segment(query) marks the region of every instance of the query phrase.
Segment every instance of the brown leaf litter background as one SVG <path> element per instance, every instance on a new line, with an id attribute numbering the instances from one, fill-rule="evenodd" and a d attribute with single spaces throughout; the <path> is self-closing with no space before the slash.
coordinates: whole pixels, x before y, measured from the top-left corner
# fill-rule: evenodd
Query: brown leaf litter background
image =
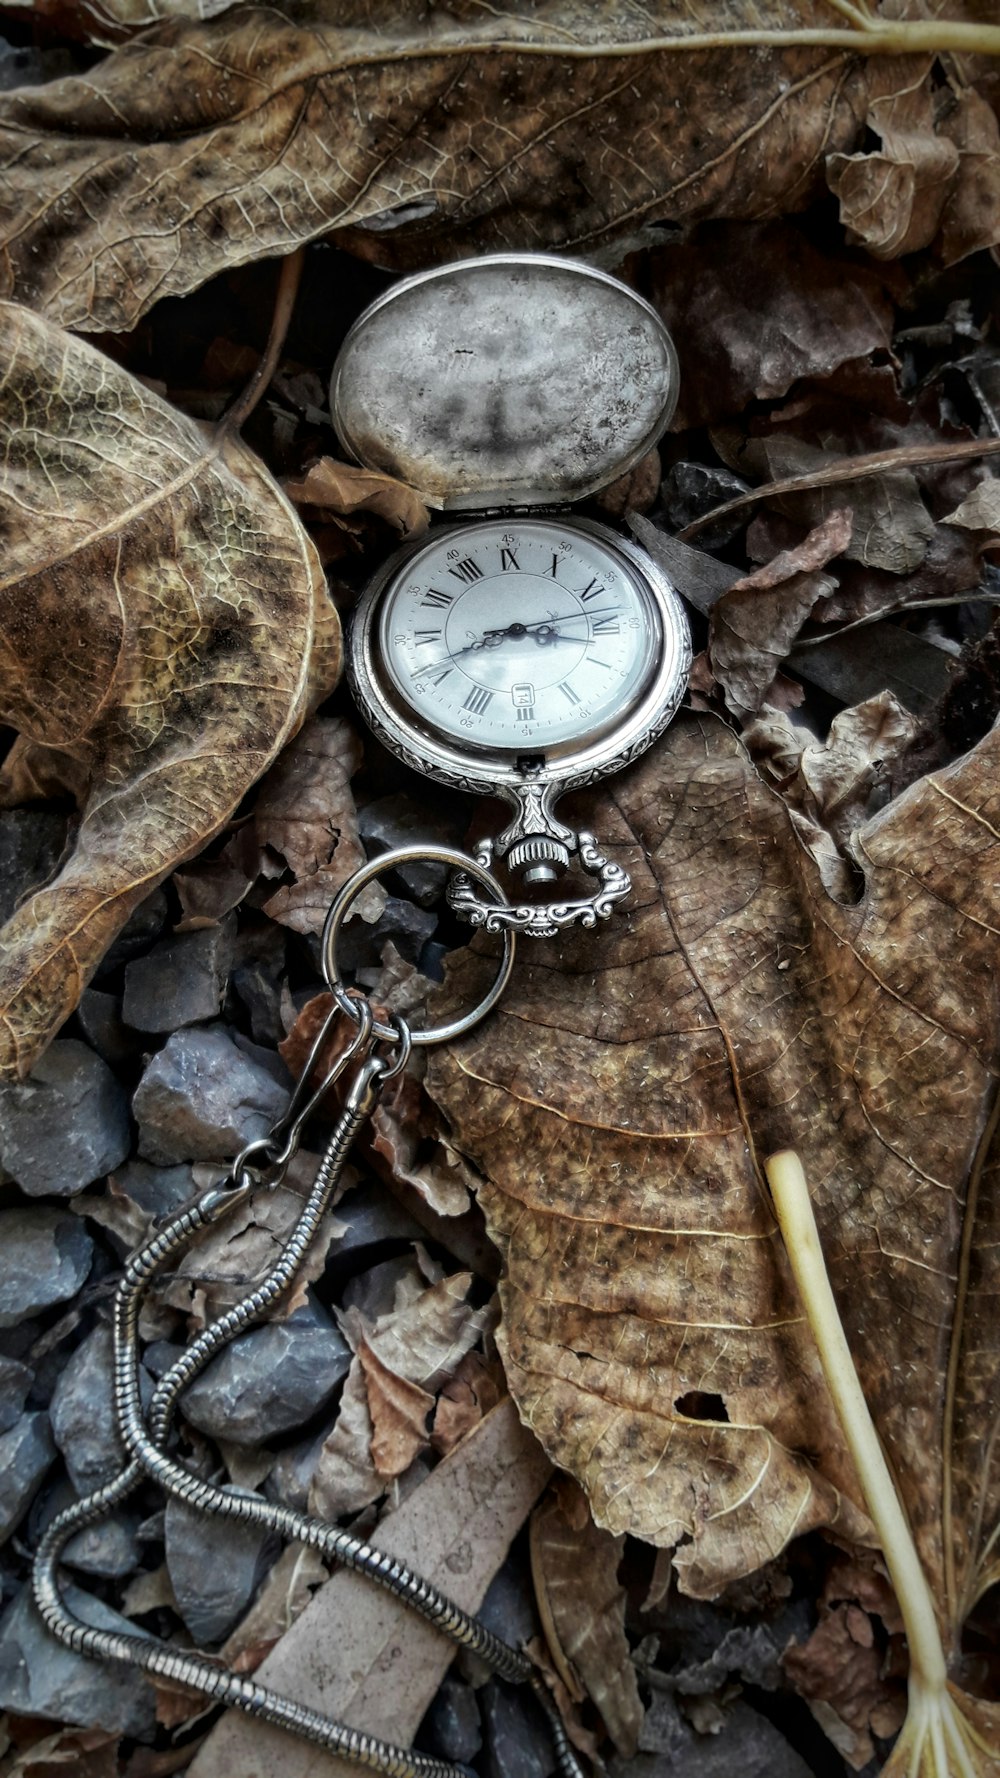
<path id="1" fill-rule="evenodd" d="M 765 788 L 736 739 L 713 719 L 679 718 L 658 750 L 601 794 L 602 828 L 636 882 L 629 924 L 566 942 L 558 960 L 528 957 L 494 1019 L 460 1048 L 433 1058 L 427 1082 L 486 1178 L 480 1198 L 506 1263 L 500 1343 L 514 1398 L 552 1456 L 584 1485 L 599 1523 L 671 1546 L 683 1588 L 706 1597 L 775 1556 L 790 1537 L 818 1524 L 864 1543 L 864 1510 L 789 1277 L 761 1173 L 762 1156 L 790 1143 L 800 1148 L 814 1191 L 832 1278 L 871 1406 L 897 1475 L 950 1638 L 998 1571 L 992 1547 L 1000 1481 L 995 1462 L 995 1160 L 998 799 L 995 738 L 915 786 L 857 833 L 854 849 L 866 881 L 856 904 L 833 902 L 778 797 Z"/>
<path id="2" fill-rule="evenodd" d="M 307 939 L 361 849 L 350 796 L 359 743 L 339 714 L 299 726 L 336 682 L 340 637 L 319 559 L 388 546 L 370 522 L 415 534 L 427 515 L 398 488 L 320 453 L 281 465 L 284 493 L 255 452 L 66 333 L 130 329 L 161 300 L 317 237 L 394 272 L 497 247 L 567 249 L 617 267 L 628 250 L 676 336 L 685 375 L 675 430 L 704 428 L 703 453 L 756 483 L 832 470 L 854 453 L 977 443 L 966 410 L 900 387 L 892 324 L 921 281 L 1000 240 L 996 67 L 969 55 L 858 55 L 861 44 L 794 42 L 794 32 L 845 25 L 821 0 L 674 5 L 542 4 L 497 10 L 349 0 L 332 25 L 320 0 L 164 18 L 145 0 L 90 0 L 78 17 L 119 48 L 89 71 L 0 97 L 0 218 L 6 483 L 2 717 L 21 731 L 0 783 L 5 803 L 70 788 L 81 809 L 75 852 L 3 930 L 0 1075 L 22 1077 L 68 1014 L 114 935 L 150 888 L 232 822 L 223 851 L 175 880 L 187 922 L 211 923 L 254 891 L 263 915 Z M 895 1624 L 861 1499 L 770 1214 L 760 1159 L 788 1143 L 803 1153 L 849 1338 L 905 1499 L 950 1645 L 997 1571 L 996 1405 L 997 739 L 930 771 L 870 819 L 869 798 L 916 774 L 917 722 L 883 686 L 813 739 L 788 716 L 803 691 L 779 666 L 823 677 L 824 631 L 976 592 L 1000 522 L 993 479 L 906 462 L 863 480 L 776 495 L 754 513 L 741 570 L 688 550 L 710 587 L 708 632 L 689 713 L 646 760 L 581 804 L 636 882 L 628 920 L 525 954 L 499 1013 L 462 1046 L 403 1079 L 381 1110 L 375 1154 L 397 1188 L 456 1226 L 480 1167 L 479 1198 L 505 1262 L 499 1342 L 521 1414 L 593 1502 L 597 1527 L 566 1477 L 533 1525 L 537 1577 L 568 1717 L 586 1690 L 621 1752 L 633 1751 L 639 1714 L 617 1570 L 625 1530 L 675 1552 L 682 1590 L 709 1598 L 819 1527 L 854 1550 L 820 1595 L 820 1629 L 788 1667 L 861 1764 L 896 1721 L 871 1623 Z M 439 1277 L 424 1253 L 388 1307 L 352 1307 L 341 1320 L 354 1360 L 308 1490 L 311 1508 L 333 1517 L 367 1510 L 416 1465 L 451 1451 L 474 1472 L 475 1428 L 496 1437 L 497 1364 L 474 1349 L 494 1324 L 465 1271 Z M 155 1312 L 203 1320 L 275 1246 L 295 1205 L 264 1205 L 169 1283 Z M 284 1566 L 225 1653 L 250 1671 L 319 1578 Z M 378 1687 L 365 1689 L 397 1627 L 376 1614 L 357 1720 L 372 1731 Z M 820 202 L 845 231 L 828 253 L 783 217 Z M 278 1670 L 298 1674 L 317 1620 L 309 1612 L 279 1652 Z M 862 637 L 890 684 L 889 645 L 922 639 L 884 623 Z M 124 1243 L 143 1221 L 114 1188 L 100 1218 Z M 879 17 L 946 28 L 930 8 L 902 0 Z M 529 1439 L 520 1518 L 546 1469 Z M 463 999 L 477 956 L 455 961 L 446 995 Z M 438 1680 L 418 1660 L 413 1725 Z M 340 1220 L 331 1219 L 309 1273 L 318 1277 Z M 765 30 L 776 42 L 727 45 L 726 33 Z M 101 341 L 134 366 L 138 336 Z M 724 707 L 744 724 L 743 746 L 712 712 Z M 948 15 L 993 23 L 987 0 Z M 326 400 L 310 365 L 305 412 Z"/>

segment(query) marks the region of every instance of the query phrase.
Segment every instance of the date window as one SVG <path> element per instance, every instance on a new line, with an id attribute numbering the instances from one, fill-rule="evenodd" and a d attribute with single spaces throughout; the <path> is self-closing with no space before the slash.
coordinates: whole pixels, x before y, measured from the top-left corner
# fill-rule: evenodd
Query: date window
<path id="1" fill-rule="evenodd" d="M 535 687 L 528 683 L 518 683 L 511 686 L 511 695 L 514 706 L 519 709 L 531 707 L 535 704 Z"/>

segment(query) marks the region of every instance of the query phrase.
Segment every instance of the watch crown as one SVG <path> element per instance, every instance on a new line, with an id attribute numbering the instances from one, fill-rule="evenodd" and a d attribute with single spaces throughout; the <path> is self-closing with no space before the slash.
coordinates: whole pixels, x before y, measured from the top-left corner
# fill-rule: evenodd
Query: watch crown
<path id="1" fill-rule="evenodd" d="M 569 865 L 569 849 L 558 841 L 542 835 L 532 835 L 511 847 L 506 856 L 506 862 L 509 869 L 522 871 L 526 882 L 545 882 L 554 880 L 557 875 Z"/>

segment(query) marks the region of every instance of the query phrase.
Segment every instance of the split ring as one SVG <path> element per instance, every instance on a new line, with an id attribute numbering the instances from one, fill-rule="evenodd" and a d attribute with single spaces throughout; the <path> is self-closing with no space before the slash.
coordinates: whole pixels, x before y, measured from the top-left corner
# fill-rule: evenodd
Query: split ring
<path id="1" fill-rule="evenodd" d="M 322 942 L 323 971 L 328 986 L 342 1010 L 358 1021 L 358 1000 L 344 987 L 337 964 L 336 943 L 348 912 L 364 886 L 385 872 L 410 863 L 440 862 L 475 878 L 499 909 L 511 905 L 493 874 L 475 858 L 450 847 L 429 844 L 398 847 L 379 855 L 356 871 L 336 894 L 325 921 Z M 505 928 L 498 972 L 488 992 L 471 1011 L 447 1023 L 412 1032 L 412 1045 L 417 1048 L 450 1041 L 468 1032 L 493 1009 L 509 981 L 515 957 L 515 932 Z M 396 1026 L 375 1021 L 372 1034 L 386 1042 L 399 1040 Z"/>

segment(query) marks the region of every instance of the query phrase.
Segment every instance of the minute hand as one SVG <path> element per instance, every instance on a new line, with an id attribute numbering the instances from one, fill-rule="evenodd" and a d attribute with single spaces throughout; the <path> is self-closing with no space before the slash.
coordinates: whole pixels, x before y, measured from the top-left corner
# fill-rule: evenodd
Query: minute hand
<path id="1" fill-rule="evenodd" d="M 540 629 L 599 616 L 616 614 L 620 612 L 621 607 L 605 607 L 590 611 L 584 610 L 550 619 L 539 620 L 534 623 L 525 624 L 519 634 L 530 634 Z M 508 626 L 485 630 L 484 638 L 495 636 L 506 636 L 509 632 Z"/>

